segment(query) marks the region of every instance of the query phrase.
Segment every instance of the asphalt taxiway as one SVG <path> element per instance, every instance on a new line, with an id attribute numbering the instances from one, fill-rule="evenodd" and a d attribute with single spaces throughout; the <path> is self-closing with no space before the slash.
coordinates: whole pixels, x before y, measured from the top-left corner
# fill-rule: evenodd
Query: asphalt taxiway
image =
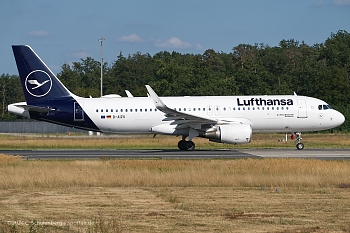
<path id="1" fill-rule="evenodd" d="M 105 158 L 124 159 L 131 158 L 146 159 L 144 158 L 153 159 L 223 159 L 246 158 L 300 158 L 334 160 L 345 160 L 350 159 L 350 149 L 306 149 L 302 150 L 292 149 L 240 149 L 236 150 L 200 150 L 190 151 L 168 150 L 0 150 L 0 154 L 17 155 L 21 156 L 25 159 L 98 159 Z"/>

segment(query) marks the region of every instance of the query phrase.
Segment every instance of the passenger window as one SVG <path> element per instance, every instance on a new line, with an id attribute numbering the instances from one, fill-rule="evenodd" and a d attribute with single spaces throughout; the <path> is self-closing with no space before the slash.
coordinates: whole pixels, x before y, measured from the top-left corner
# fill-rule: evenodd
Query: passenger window
<path id="1" fill-rule="evenodd" d="M 115 112 L 118 112 L 118 109 L 116 109 Z"/>
<path id="2" fill-rule="evenodd" d="M 103 109 L 101 109 L 101 112 L 103 112 Z"/>
<path id="3" fill-rule="evenodd" d="M 320 110 L 322 110 L 322 105 L 319 105 L 318 108 Z"/>
<path id="4" fill-rule="evenodd" d="M 140 112 L 142 112 L 142 109 L 140 109 Z"/>
<path id="5" fill-rule="evenodd" d="M 269 107 L 267 107 L 267 110 L 269 110 Z"/>
<path id="6" fill-rule="evenodd" d="M 181 111 L 181 108 L 179 108 L 179 111 Z"/>
<path id="7" fill-rule="evenodd" d="M 262 110 L 264 110 L 264 107 L 262 107 Z"/>
<path id="8" fill-rule="evenodd" d="M 137 112 L 137 109 L 135 109 L 135 112 Z"/>
<path id="9" fill-rule="evenodd" d="M 186 111 L 186 108 L 184 108 L 184 111 Z"/>
<path id="10" fill-rule="evenodd" d="M 147 109 L 145 109 L 145 112 L 147 112 Z"/>
<path id="11" fill-rule="evenodd" d="M 111 109 L 111 112 L 113 112 L 113 109 Z"/>
<path id="12" fill-rule="evenodd" d="M 96 112 L 98 112 L 98 109 L 96 109 Z"/>
<path id="13" fill-rule="evenodd" d="M 274 107 L 272 107 L 272 110 L 274 110 Z"/>
<path id="14" fill-rule="evenodd" d="M 132 109 L 130 109 L 130 112 L 132 112 Z"/>
<path id="15" fill-rule="evenodd" d="M 238 107 L 238 110 L 240 110 L 240 107 Z"/>
<path id="16" fill-rule="evenodd" d="M 106 112 L 108 112 L 108 109 L 106 109 Z"/>
<path id="17" fill-rule="evenodd" d="M 226 107 L 224 107 L 223 110 L 226 111 Z"/>
<path id="18" fill-rule="evenodd" d="M 203 108 L 203 111 L 205 111 L 205 108 Z"/>
<path id="19" fill-rule="evenodd" d="M 127 108 L 126 110 L 125 108 L 125 112 L 128 112 Z"/>
<path id="20" fill-rule="evenodd" d="M 153 109 L 150 109 L 150 113 L 152 110 Z"/>
<path id="21" fill-rule="evenodd" d="M 120 112 L 123 112 L 123 109 L 120 109 Z"/>
<path id="22" fill-rule="evenodd" d="M 193 108 L 193 111 L 196 111 L 196 108 Z"/>
<path id="23" fill-rule="evenodd" d="M 248 107 L 248 110 L 250 110 L 250 107 Z"/>

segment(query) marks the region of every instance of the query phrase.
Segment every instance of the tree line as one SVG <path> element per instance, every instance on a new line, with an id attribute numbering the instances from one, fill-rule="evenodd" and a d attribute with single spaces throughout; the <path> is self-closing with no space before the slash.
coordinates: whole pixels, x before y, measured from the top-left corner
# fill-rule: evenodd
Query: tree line
<path id="1" fill-rule="evenodd" d="M 147 96 L 147 91 L 144 84 L 150 84 L 160 96 L 207 95 L 253 95 L 296 94 L 320 98 L 344 114 L 346 118 L 350 117 L 348 106 L 350 98 L 349 89 L 350 59 L 350 34 L 344 30 L 339 30 L 328 37 L 324 43 L 315 44 L 311 46 L 293 39 L 281 40 L 278 46 L 272 47 L 266 44 L 240 44 L 232 48 L 231 53 L 218 52 L 213 49 L 208 49 L 202 54 L 183 54 L 176 52 L 161 51 L 153 55 L 137 53 L 132 55 L 124 56 L 121 52 L 113 64 L 103 63 L 103 94 L 117 94 L 125 96 L 124 90 L 129 90 L 135 96 Z M 71 64 L 64 64 L 57 76 L 68 89 L 75 94 L 84 97 L 100 97 L 100 62 L 90 57 Z M 11 103 L 24 101 L 24 98 L 18 75 L 1 74 L 0 79 L 0 120 L 13 120 L 18 118 L 12 114 L 7 113 L 6 106 Z M 338 130 L 350 131 L 350 124 L 347 120 Z"/>

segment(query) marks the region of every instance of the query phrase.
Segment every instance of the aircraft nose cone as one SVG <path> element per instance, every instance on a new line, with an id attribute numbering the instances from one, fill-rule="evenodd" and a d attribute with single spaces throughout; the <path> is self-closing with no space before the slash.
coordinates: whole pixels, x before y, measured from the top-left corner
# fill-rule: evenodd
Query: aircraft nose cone
<path id="1" fill-rule="evenodd" d="M 339 113 L 338 120 L 339 125 L 343 124 L 345 120 L 345 118 L 343 114 Z"/>

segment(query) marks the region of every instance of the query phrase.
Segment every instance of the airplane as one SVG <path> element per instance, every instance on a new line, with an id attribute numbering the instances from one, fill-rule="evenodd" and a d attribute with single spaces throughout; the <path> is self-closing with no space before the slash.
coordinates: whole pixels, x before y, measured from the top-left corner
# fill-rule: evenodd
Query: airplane
<path id="1" fill-rule="evenodd" d="M 45 64 L 29 45 L 13 45 L 12 47 L 26 101 L 8 105 L 8 111 L 15 114 L 33 119 L 85 130 L 100 132 L 106 132 L 122 134 L 133 133 L 138 134 L 142 133 L 174 135 L 183 137 L 178 143 L 179 150 L 195 150 L 195 144 L 192 140 L 196 137 L 206 138 L 213 142 L 233 144 L 243 144 L 251 142 L 252 133 L 287 132 L 297 132 L 296 147 L 299 151 L 305 146 L 301 141 L 301 132 L 325 130 L 339 126 L 345 121 L 345 117 L 325 102 L 316 98 L 295 95 L 267 95 L 245 96 L 203 96 L 159 97 L 150 85 L 145 85 L 148 92 L 147 97 L 134 97 L 130 92 L 126 91 L 128 97 L 124 97 L 114 94 L 93 98 L 83 98 L 75 95 L 68 90 Z"/>

